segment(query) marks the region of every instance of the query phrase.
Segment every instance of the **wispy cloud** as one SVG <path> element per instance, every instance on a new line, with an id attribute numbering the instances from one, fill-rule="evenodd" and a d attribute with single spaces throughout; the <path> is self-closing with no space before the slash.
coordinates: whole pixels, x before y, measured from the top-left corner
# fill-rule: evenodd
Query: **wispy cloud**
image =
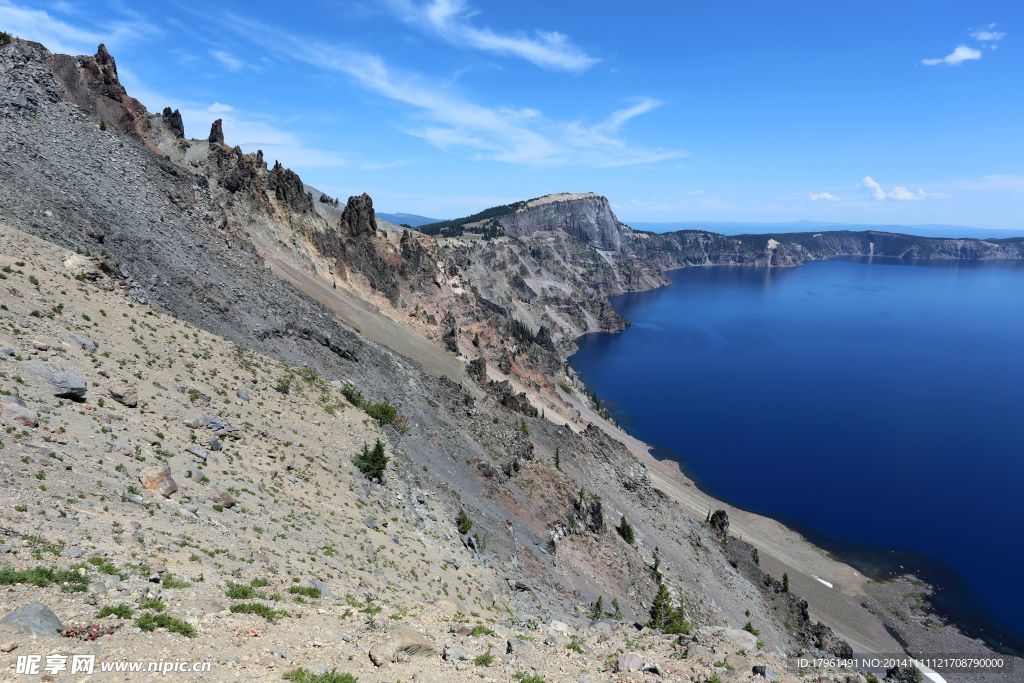
<path id="1" fill-rule="evenodd" d="M 523 59 L 543 68 L 571 72 L 580 72 L 588 69 L 599 61 L 574 45 L 565 34 L 552 31 L 537 30 L 530 34 L 507 34 L 499 33 L 485 26 L 475 26 L 472 20 L 478 14 L 463 0 L 433 0 L 422 4 L 413 0 L 391 0 L 389 4 L 398 16 L 409 25 L 431 32 L 452 45 L 476 49 L 497 54 L 509 55 Z"/>
<path id="2" fill-rule="evenodd" d="M 653 163 L 686 155 L 682 151 L 639 146 L 622 139 L 620 129 L 631 120 L 660 106 L 656 100 L 644 98 L 614 112 L 600 122 L 589 124 L 574 120 L 555 120 L 532 108 L 488 106 L 471 101 L 452 89 L 450 85 L 425 78 L 418 74 L 396 70 L 374 54 L 306 39 L 233 15 L 226 25 L 253 42 L 275 51 L 279 57 L 296 60 L 316 68 L 344 74 L 364 89 L 408 108 L 413 118 L 406 132 L 440 148 L 467 150 L 478 157 L 533 166 L 579 165 L 593 167 L 613 167 Z"/>
<path id="3" fill-rule="evenodd" d="M 990 49 L 995 49 L 995 44 L 1007 36 L 1005 32 L 997 30 L 998 23 L 991 23 L 980 29 L 972 30 L 970 34 L 973 39 L 979 42 L 989 44 Z"/>
<path id="4" fill-rule="evenodd" d="M 263 151 L 265 159 L 271 164 L 276 160 L 299 169 L 325 168 L 349 165 L 348 159 L 337 152 L 312 147 L 298 135 L 282 126 L 275 118 L 262 113 L 242 110 L 224 102 L 203 103 L 171 97 L 145 88 L 130 69 L 121 69 L 121 79 L 129 93 L 144 104 L 150 111 L 158 111 L 167 106 L 180 110 L 187 136 L 204 140 L 207 136 L 214 119 L 222 119 L 226 142 L 232 146 L 237 145 L 247 152 Z"/>
<path id="5" fill-rule="evenodd" d="M 830 202 L 836 202 L 841 200 L 840 197 L 830 192 L 824 191 L 826 192 L 810 192 L 807 196 L 808 200 L 815 202 L 819 201 Z"/>
<path id="6" fill-rule="evenodd" d="M 360 168 L 364 170 L 375 171 L 385 170 L 409 166 L 415 164 L 415 160 L 407 159 L 399 159 L 397 160 L 382 162 L 367 161 L 360 164 Z"/>
<path id="7" fill-rule="evenodd" d="M 140 15 L 129 11 L 106 16 L 102 22 L 90 22 L 89 26 L 73 25 L 44 10 L 27 8 L 6 0 L 0 0 L 0 25 L 6 31 L 16 36 L 42 43 L 53 52 L 73 54 L 93 54 L 99 43 L 103 42 L 113 49 L 126 43 L 137 41 L 158 33 L 159 29 Z"/>
<path id="8" fill-rule="evenodd" d="M 213 50 L 209 53 L 227 69 L 233 72 L 240 71 L 248 66 L 247 63 L 229 52 L 222 50 Z"/>
<path id="9" fill-rule="evenodd" d="M 922 64 L 929 66 L 944 65 L 956 66 L 968 61 L 981 60 L 982 54 L 980 50 L 963 45 L 959 45 L 949 54 L 940 58 L 927 58 L 922 60 Z"/>
<path id="10" fill-rule="evenodd" d="M 894 185 L 891 190 L 887 190 L 878 182 L 870 176 L 865 176 L 860 183 L 860 187 L 865 188 L 876 201 L 892 200 L 897 201 L 916 201 L 928 198 L 949 198 L 949 194 L 938 192 L 928 192 L 921 188 L 911 190 L 903 186 Z"/>

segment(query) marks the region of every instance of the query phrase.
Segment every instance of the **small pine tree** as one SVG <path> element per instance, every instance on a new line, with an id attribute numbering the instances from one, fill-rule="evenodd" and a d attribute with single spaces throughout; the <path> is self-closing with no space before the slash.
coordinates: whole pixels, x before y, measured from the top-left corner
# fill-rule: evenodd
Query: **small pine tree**
<path id="1" fill-rule="evenodd" d="M 622 620 L 624 616 L 617 598 L 612 598 L 612 610 L 611 617 L 616 620 Z"/>
<path id="2" fill-rule="evenodd" d="M 671 614 L 672 608 L 672 602 L 670 593 L 664 583 L 659 583 L 657 591 L 650 608 L 648 626 L 654 629 L 663 630 Z"/>
<path id="3" fill-rule="evenodd" d="M 616 529 L 619 534 L 625 541 L 631 545 L 633 545 L 635 541 L 635 537 L 633 529 L 624 515 L 621 518 L 620 524 Z"/>
<path id="4" fill-rule="evenodd" d="M 386 455 L 383 443 L 378 439 L 372 451 L 365 443 L 361 453 L 352 460 L 359 470 L 369 479 L 382 483 L 383 475 L 389 460 Z"/>
<path id="5" fill-rule="evenodd" d="M 529 436 L 529 430 L 525 419 L 521 419 L 520 428 L 521 433 L 525 436 Z"/>
<path id="6" fill-rule="evenodd" d="M 789 593 L 789 580 L 788 573 L 784 573 L 782 579 L 782 588 L 784 593 Z"/>
<path id="7" fill-rule="evenodd" d="M 105 131 L 107 130 L 107 126 L 104 120 L 99 121 L 101 122 L 99 127 L 101 131 Z"/>
<path id="8" fill-rule="evenodd" d="M 460 535 L 464 535 L 468 534 L 473 525 L 473 522 L 463 508 L 460 508 L 456 521 L 457 523 L 457 529 Z"/>
<path id="9" fill-rule="evenodd" d="M 560 462 L 560 451 L 559 447 L 556 447 L 554 458 L 554 465 L 557 470 L 561 471 Z"/>
<path id="10" fill-rule="evenodd" d="M 472 342 L 473 346 L 479 348 L 480 346 L 480 338 L 479 333 L 474 333 L 474 338 L 473 336 Z"/>
<path id="11" fill-rule="evenodd" d="M 594 620 L 602 618 L 604 615 L 603 596 L 599 596 L 597 600 L 592 604 L 590 614 L 590 618 Z"/>
<path id="12" fill-rule="evenodd" d="M 685 634 L 691 631 L 692 627 L 685 618 L 684 608 L 681 600 L 677 607 L 673 605 L 671 596 L 665 584 L 659 582 L 658 589 L 651 606 L 648 626 L 667 634 Z"/>
<path id="13" fill-rule="evenodd" d="M 661 561 L 659 548 L 657 546 L 654 550 L 653 559 L 651 570 L 652 577 L 655 581 L 660 583 L 662 579 L 662 574 L 660 571 Z"/>

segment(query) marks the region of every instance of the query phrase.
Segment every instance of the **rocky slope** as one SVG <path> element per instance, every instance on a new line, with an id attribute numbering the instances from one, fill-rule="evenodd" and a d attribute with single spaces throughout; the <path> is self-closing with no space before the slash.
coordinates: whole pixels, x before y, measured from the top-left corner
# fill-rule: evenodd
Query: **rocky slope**
<path id="1" fill-rule="evenodd" d="M 52 55 L 39 45 L 17 40 L 0 48 L 0 212 L 4 301 L 0 337 L 4 481 L 0 530 L 6 539 L 0 613 L 41 600 L 66 624 L 98 625 L 95 638 L 45 641 L 48 647 L 86 648 L 108 657 L 144 652 L 209 654 L 227 677 L 279 678 L 285 668 L 339 668 L 373 681 L 420 674 L 427 680 L 487 677 L 510 681 L 533 671 L 546 680 L 677 678 L 748 680 L 755 666 L 770 666 L 785 679 L 796 675 L 782 654 L 847 648 L 756 566 L 754 549 L 656 487 L 656 473 L 582 404 L 560 360 L 575 333 L 623 325 L 606 301 L 608 294 L 662 283 L 662 267 L 708 251 L 702 238 L 647 263 L 642 250 L 655 238 L 617 226 L 618 250 L 600 197 L 525 203 L 521 238 L 431 238 L 379 224 L 365 194 L 335 208 L 288 169 L 227 145 L 216 121 L 207 140 L 186 140 L 175 111 L 152 115 L 124 92 L 109 54 L 72 58 Z M 632 628 L 632 619 L 645 624 L 660 584 L 696 630 L 696 639 Z M 353 468 L 353 456 L 379 439 L 390 462 L 378 483 Z M 154 598 L 198 631 L 191 641 L 154 625 Z M 553 230 L 540 230 L 546 211 L 588 207 Z M 125 604 L 141 624 L 98 615 L 106 604 Z M 7 626 L 4 651 L 27 652 L 32 642 Z M 605 623 L 592 608 L 599 597 L 612 618 Z M 629 519 L 631 542 L 614 528 Z M 485 627 L 462 636 L 464 620 Z M 733 254 L 759 249 L 742 241 Z M 461 509 L 473 528 L 456 524 Z"/>

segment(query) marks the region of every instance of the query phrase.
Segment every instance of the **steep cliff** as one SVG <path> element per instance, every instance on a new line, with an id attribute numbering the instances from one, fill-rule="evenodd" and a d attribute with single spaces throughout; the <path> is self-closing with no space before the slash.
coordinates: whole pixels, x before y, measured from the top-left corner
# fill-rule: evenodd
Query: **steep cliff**
<path id="1" fill-rule="evenodd" d="M 529 201 L 512 213 L 499 217 L 498 222 L 506 235 L 517 237 L 527 236 L 542 231 L 561 231 L 597 249 L 605 251 L 618 251 L 621 245 L 620 224 L 605 197 L 591 193 L 562 193 L 550 195 Z"/>

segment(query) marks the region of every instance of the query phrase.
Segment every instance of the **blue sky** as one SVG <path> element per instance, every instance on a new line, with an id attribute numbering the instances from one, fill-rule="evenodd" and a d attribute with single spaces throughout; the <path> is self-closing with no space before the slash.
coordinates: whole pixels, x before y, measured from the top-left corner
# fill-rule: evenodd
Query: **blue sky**
<path id="1" fill-rule="evenodd" d="M 189 136 L 205 138 L 213 118 L 223 118 L 226 141 L 280 160 L 313 185 L 341 197 L 367 191 L 379 209 L 445 217 L 464 215 L 488 206 L 556 191 L 594 191 L 607 195 L 623 221 L 787 221 L 800 219 L 864 223 L 943 223 L 1024 230 L 1024 3 L 1016 2 L 574 2 L 486 2 L 482 0 L 394 0 L 318 3 L 207 2 L 155 3 L 0 0 L 0 29 L 45 43 L 54 51 L 91 54 L 101 40 L 112 50 L 127 89 L 153 111 L 168 105 L 182 109 Z"/>

